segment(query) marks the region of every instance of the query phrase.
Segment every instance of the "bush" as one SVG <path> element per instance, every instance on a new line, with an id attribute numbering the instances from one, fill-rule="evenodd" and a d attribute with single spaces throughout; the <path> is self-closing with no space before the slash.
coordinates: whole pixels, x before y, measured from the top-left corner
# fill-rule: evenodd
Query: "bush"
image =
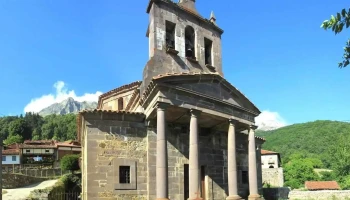
<path id="1" fill-rule="evenodd" d="M 61 159 L 60 164 L 62 170 L 69 170 L 73 173 L 75 170 L 79 170 L 80 169 L 79 165 L 79 161 L 80 155 L 67 155 L 65 156 Z"/>

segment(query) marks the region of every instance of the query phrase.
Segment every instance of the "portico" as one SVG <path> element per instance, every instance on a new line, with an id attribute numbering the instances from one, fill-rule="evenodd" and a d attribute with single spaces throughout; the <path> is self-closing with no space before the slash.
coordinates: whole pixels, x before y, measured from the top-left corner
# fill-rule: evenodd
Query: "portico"
<path id="1" fill-rule="evenodd" d="M 218 126 L 214 126 L 214 128 L 221 129 L 228 127 L 226 131 L 227 133 L 227 173 L 228 195 L 227 200 L 237 200 L 242 199 L 238 193 L 238 181 L 236 151 L 236 138 L 237 130 L 241 131 L 241 130 L 246 129 L 249 133 L 248 141 L 249 163 L 249 199 L 259 199 L 257 175 L 256 155 L 255 132 L 256 126 L 242 123 L 236 119 L 231 118 L 229 119 L 219 119 L 223 122 Z M 204 194 L 201 194 L 201 187 L 203 187 L 200 183 L 200 159 L 198 130 L 200 126 L 200 120 L 207 122 L 205 126 L 208 127 L 215 123 L 209 123 L 210 119 L 208 115 L 203 115 L 202 111 L 198 109 L 186 109 L 180 118 L 176 119 L 183 123 L 185 121 L 181 118 L 186 118 L 189 125 L 189 175 L 189 200 L 193 200 L 202 199 Z M 167 141 L 166 143 L 167 134 L 166 130 L 167 122 L 175 118 L 174 111 L 175 108 L 167 103 L 157 102 L 155 107 L 157 112 L 157 161 L 156 165 L 157 171 L 157 189 L 157 200 L 165 200 L 169 198 L 168 185 L 168 166 Z M 221 117 L 217 116 L 215 117 L 217 120 Z"/>

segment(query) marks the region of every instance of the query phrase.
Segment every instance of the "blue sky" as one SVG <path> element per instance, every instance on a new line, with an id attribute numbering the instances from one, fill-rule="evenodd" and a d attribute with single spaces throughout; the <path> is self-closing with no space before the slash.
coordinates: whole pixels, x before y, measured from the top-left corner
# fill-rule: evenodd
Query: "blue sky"
<path id="1" fill-rule="evenodd" d="M 105 92 L 124 84 L 141 79 L 143 69 L 148 59 L 148 40 L 145 35 L 148 23 L 148 16 L 146 12 L 148 0 L 127 1 L 111 0 L 96 1 L 90 0 L 81 1 L 73 0 L 2 0 L 0 4 L 0 115 L 20 114 L 31 101 L 46 95 L 46 102 L 55 101 L 56 95 L 55 82 L 62 99 L 67 94 L 83 97 L 85 93 L 90 93 L 89 98 L 93 98 L 101 92 Z M 303 1 L 299 0 L 269 1 L 196 0 L 197 10 L 205 17 L 209 17 L 212 9 L 215 13 L 218 25 L 225 30 L 223 37 L 223 67 L 225 78 L 238 88 L 263 111 L 277 112 L 288 124 L 324 119 L 337 120 L 350 120 L 348 113 L 350 94 L 350 69 L 337 69 L 337 63 L 342 60 L 342 49 L 349 34 L 348 30 L 336 36 L 331 32 L 322 30 L 319 24 L 349 4 L 344 0 L 325 1 L 313 0 Z M 35 105 L 45 104 L 43 100 Z"/>

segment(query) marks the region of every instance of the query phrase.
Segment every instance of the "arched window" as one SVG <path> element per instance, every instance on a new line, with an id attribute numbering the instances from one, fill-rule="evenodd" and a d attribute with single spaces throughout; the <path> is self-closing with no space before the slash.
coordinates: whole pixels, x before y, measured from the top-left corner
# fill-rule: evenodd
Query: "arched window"
<path id="1" fill-rule="evenodd" d="M 270 168 L 274 168 L 274 166 L 272 165 L 270 166 L 268 167 Z"/>
<path id="2" fill-rule="evenodd" d="M 195 33 L 194 29 L 190 26 L 187 26 L 185 29 L 185 47 L 186 57 L 190 58 L 195 59 Z"/>

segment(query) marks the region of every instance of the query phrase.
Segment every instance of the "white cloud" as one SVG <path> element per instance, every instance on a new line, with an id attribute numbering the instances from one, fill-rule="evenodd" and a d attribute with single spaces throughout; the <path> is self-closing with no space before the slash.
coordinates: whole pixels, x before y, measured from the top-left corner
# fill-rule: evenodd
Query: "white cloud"
<path id="1" fill-rule="evenodd" d="M 271 130 L 282 127 L 288 125 L 286 121 L 286 120 L 283 119 L 278 112 L 273 112 L 266 110 L 265 111 L 261 111 L 263 112 L 255 119 L 256 124 L 260 130 Z"/>
<path id="2" fill-rule="evenodd" d="M 71 97 L 75 100 L 80 102 L 85 101 L 94 101 L 94 102 L 98 101 L 98 96 L 99 96 L 103 93 L 99 91 L 95 93 L 86 93 L 81 96 L 76 95 L 74 90 L 72 90 L 68 91 L 66 84 L 62 81 L 57 81 L 53 86 L 56 90 L 55 94 L 48 94 L 41 96 L 42 97 L 32 99 L 30 103 L 25 106 L 24 111 L 25 112 L 38 112 L 47 107 L 55 103 L 57 103 L 61 102 L 69 97 Z"/>

